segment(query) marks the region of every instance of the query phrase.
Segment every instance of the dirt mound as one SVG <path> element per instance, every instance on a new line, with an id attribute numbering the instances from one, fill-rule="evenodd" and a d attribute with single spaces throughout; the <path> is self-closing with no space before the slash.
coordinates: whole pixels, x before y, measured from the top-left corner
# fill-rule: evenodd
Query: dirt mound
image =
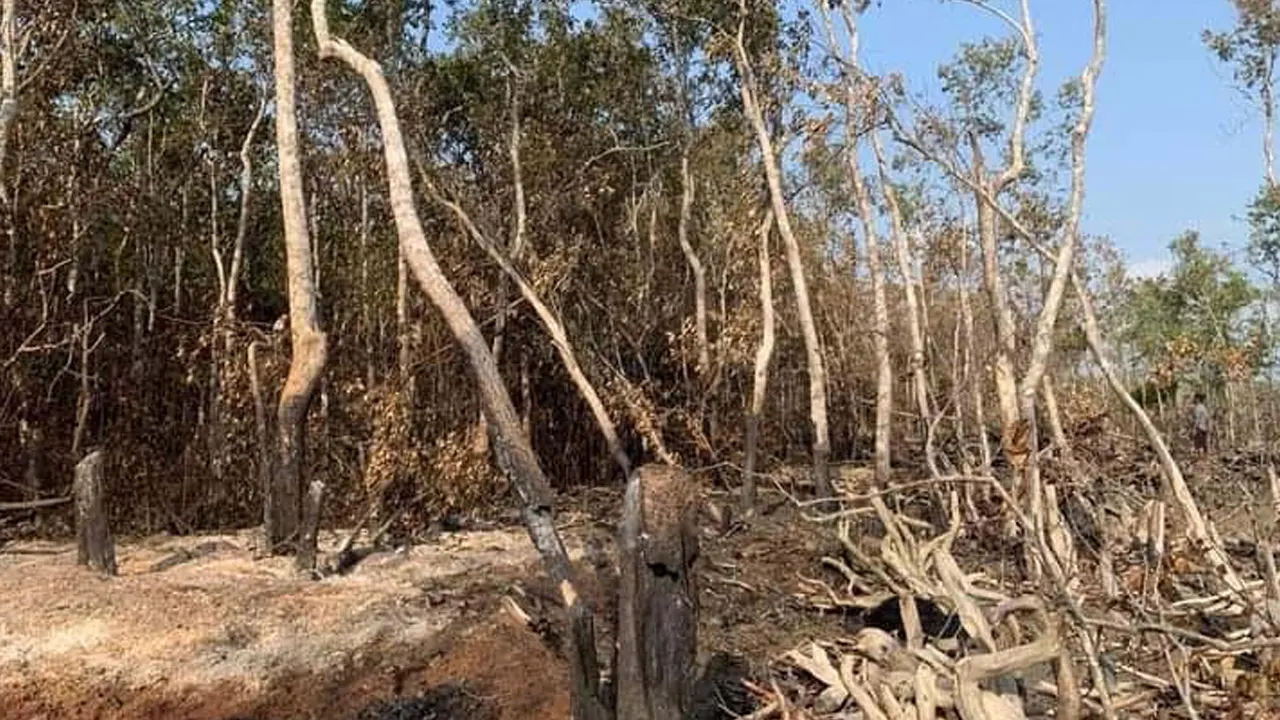
<path id="1" fill-rule="evenodd" d="M 542 638 L 505 613 L 498 613 L 485 622 L 466 630 L 449 651 L 428 667 L 416 681 L 427 688 L 465 678 L 472 691 L 482 698 L 493 720 L 562 720 L 570 715 L 568 667 L 564 660 L 543 642 Z"/>
<path id="2" fill-rule="evenodd" d="M 195 538 L 155 538 L 119 545 L 120 577 L 104 578 L 77 566 L 70 546 L 35 542 L 9 545 L 0 560 L 5 589 L 0 594 L 0 702 L 7 716 L 27 718 L 180 718 L 222 720 L 229 718 L 354 718 L 373 702 L 410 691 L 418 694 L 459 678 L 476 679 L 480 688 L 490 676 L 482 670 L 504 652 L 533 659 L 529 668 L 509 668 L 515 677 L 536 677 L 534 670 L 547 672 L 548 687 L 566 687 L 536 633 L 494 622 L 495 603 L 511 582 L 532 572 L 537 559 L 522 529 L 512 529 L 444 535 L 437 543 L 371 556 L 349 574 L 314 582 L 297 577 L 286 558 L 254 558 L 247 535 Z M 428 665 L 432 660 L 474 670 L 463 674 L 431 673 Z M 497 706 L 495 718 L 540 716 L 530 713 L 511 715 Z"/>
<path id="3" fill-rule="evenodd" d="M 119 577 L 106 578 L 76 566 L 74 548 L 67 543 L 12 541 L 0 553 L 0 716 L 52 720 L 380 720 L 403 717 L 486 720 L 561 720 L 569 714 L 568 668 L 547 627 L 531 628 L 503 609 L 502 596 L 510 595 L 543 620 L 556 617 L 559 596 L 550 589 L 525 530 L 514 527 L 440 534 L 427 544 L 369 555 L 347 573 L 315 581 L 298 577 L 289 558 L 256 558 L 249 533 L 190 537 L 155 537 L 118 543 Z M 762 677 L 772 657 L 803 642 L 844 632 L 840 613 L 824 612 L 807 599 L 806 574 L 816 568 L 816 558 L 833 551 L 832 540 L 788 506 L 770 502 L 771 511 L 724 537 L 708 530 L 703 536 L 701 641 L 703 662 L 726 664 L 708 676 L 709 717 L 723 717 L 722 705 L 748 710 L 754 702 L 742 693 L 741 676 Z M 616 491 L 566 496 L 558 520 L 571 556 L 591 579 L 582 549 L 588 537 L 612 555 L 612 527 L 621 501 Z M 341 536 L 324 533 L 320 550 L 332 553 Z M 583 583 L 584 596 L 599 595 L 591 582 Z M 610 641 L 602 624 L 602 648 Z"/>

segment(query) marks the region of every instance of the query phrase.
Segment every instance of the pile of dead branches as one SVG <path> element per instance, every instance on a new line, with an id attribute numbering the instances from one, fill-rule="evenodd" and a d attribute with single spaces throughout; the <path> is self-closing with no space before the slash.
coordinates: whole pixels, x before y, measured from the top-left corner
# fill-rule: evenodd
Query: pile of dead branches
<path id="1" fill-rule="evenodd" d="M 861 627 L 846 637 L 819 638 L 778 658 L 773 686 L 758 690 L 764 707 L 752 717 L 1001 720 L 1096 717 L 1280 718 L 1280 587 L 1270 542 L 1220 538 L 1211 522 L 1205 540 L 1179 528 L 1186 523 L 1160 499 L 1145 499 L 1121 492 L 1093 502 L 1073 494 L 1041 529 L 1006 504 L 1016 532 L 1008 538 L 1043 572 L 994 572 L 993 558 L 974 552 L 975 542 L 956 543 L 974 530 L 961 511 L 960 492 L 952 490 L 941 516 L 947 518 L 945 532 L 885 504 L 892 492 L 847 499 L 843 511 L 808 518 L 831 525 L 841 552 L 821 560 L 835 581 L 801 579 L 812 606 L 853 616 Z M 871 514 L 879 532 L 866 531 Z M 1080 523 L 1080 514 L 1092 514 L 1091 522 Z M 993 491 L 1011 501 L 1001 487 Z"/>

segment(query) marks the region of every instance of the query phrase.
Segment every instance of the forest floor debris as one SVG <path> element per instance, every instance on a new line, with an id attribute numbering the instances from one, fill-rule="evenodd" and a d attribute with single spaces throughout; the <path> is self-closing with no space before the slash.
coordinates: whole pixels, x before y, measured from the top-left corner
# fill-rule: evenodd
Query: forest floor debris
<path id="1" fill-rule="evenodd" d="M 961 511 L 962 482 L 953 486 L 949 527 L 929 527 L 931 493 L 917 489 L 886 495 L 883 504 L 872 500 L 872 521 L 853 513 L 810 516 L 842 541 L 839 553 L 822 559 L 828 576 L 806 582 L 815 607 L 852 609 L 861 629 L 820 638 L 789 651 L 773 668 L 773 686 L 761 699 L 774 710 L 759 717 L 1008 720 L 1027 718 L 1280 718 L 1280 586 L 1274 564 L 1274 506 L 1264 457 L 1244 454 L 1193 459 L 1184 465 L 1215 542 L 1226 549 L 1233 569 L 1243 579 L 1243 592 L 1231 590 L 1206 559 L 1205 549 L 1186 539 L 1175 508 L 1160 501 L 1158 475 L 1142 452 L 1103 464 L 1055 468 L 1059 506 L 1072 539 L 1064 553 L 1050 521 L 1037 553 L 1045 568 L 1043 581 L 1032 582 L 1016 569 L 1027 548 L 1008 540 L 997 524 L 973 523 L 971 511 Z M 938 607 L 960 622 L 961 633 L 940 632 L 936 616 Z M 1063 559 L 1067 573 L 1055 572 L 1049 558 Z"/>
<path id="2" fill-rule="evenodd" d="M 998 497 L 982 513 L 988 520 L 949 525 L 930 487 L 913 482 L 838 519 L 786 501 L 786 476 L 761 499 L 766 511 L 745 526 L 704 527 L 701 572 L 701 658 L 724 667 L 726 681 L 701 717 L 732 717 L 721 704 L 756 718 L 898 718 L 929 711 L 950 719 L 964 703 L 991 717 L 1069 717 L 1058 698 L 1077 686 L 1081 718 L 1103 713 L 1104 701 L 1092 680 L 1102 677 L 1108 703 L 1120 717 L 1188 717 L 1191 703 L 1203 718 L 1280 718 L 1280 635 L 1266 620 L 1277 604 L 1258 549 L 1269 546 L 1274 513 L 1258 458 L 1236 454 L 1185 463 L 1196 496 L 1247 584 L 1248 599 L 1225 592 L 1196 550 L 1183 541 L 1175 511 L 1157 512 L 1158 476 L 1142 452 L 1112 456 L 1081 485 L 1057 475 L 1081 571 L 1067 580 L 1078 608 L 1022 577 L 1019 545 L 1002 539 Z M 437 534 L 419 544 L 367 556 L 349 572 L 314 581 L 298 578 L 288 558 L 256 558 L 251 534 L 125 539 L 119 543 L 120 576 L 109 580 L 76 566 L 68 542 L 12 540 L 0 552 L 0 705 L 24 718 L 320 718 L 378 720 L 428 716 L 501 720 L 567 718 L 567 670 L 556 646 L 555 599 L 524 531 L 512 517 L 495 525 Z M 599 488 L 563 495 L 557 522 L 582 573 L 592 544 L 611 554 L 619 491 Z M 1115 597 L 1107 598 L 1096 552 L 1100 538 L 1110 538 Z M 321 550 L 333 551 L 347 534 L 325 533 Z M 888 543 L 878 511 L 893 519 L 895 539 Z M 1088 632 L 1096 658 L 1082 652 L 1081 632 Z M 1064 648 L 1073 662 L 1063 678 Z"/>

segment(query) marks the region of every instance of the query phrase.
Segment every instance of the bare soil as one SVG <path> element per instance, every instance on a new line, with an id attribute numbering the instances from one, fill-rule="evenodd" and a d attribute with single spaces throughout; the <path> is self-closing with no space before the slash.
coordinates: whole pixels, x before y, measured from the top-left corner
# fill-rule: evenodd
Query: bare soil
<path id="1" fill-rule="evenodd" d="M 567 666 L 558 645 L 556 591 L 546 579 L 527 535 L 510 513 L 504 521 L 436 534 L 411 546 L 374 553 L 347 573 L 313 580 L 297 576 L 288 557 L 256 557 L 251 533 L 134 538 L 117 542 L 120 576 L 108 579 L 77 565 L 70 540 L 0 542 L 0 717 L 25 719 L 360 720 L 563 720 L 569 716 Z M 826 599 L 844 592 L 842 575 L 822 566 L 821 557 L 842 555 L 831 525 L 808 522 L 780 491 L 768 489 L 761 516 L 722 535 L 709 521 L 702 531 L 700 644 L 704 661 L 733 657 L 754 678 L 779 678 L 781 655 L 813 641 L 845 643 L 862 623 Z M 1265 497 L 1266 482 L 1256 457 L 1228 454 L 1185 462 L 1193 490 L 1228 542 L 1269 534 L 1276 522 Z M 557 519 L 589 599 L 607 604 L 583 555 L 586 542 L 598 542 L 610 553 L 621 493 L 600 489 L 562 495 Z M 1061 478 L 1105 491 L 1095 502 L 1136 507 L 1159 491 L 1158 472 L 1145 452 L 1132 452 L 1101 458 L 1090 478 Z M 972 527 L 956 548 L 966 565 L 1016 584 L 1016 549 L 1002 542 L 994 510 L 990 528 Z M 507 611 L 504 597 L 513 599 L 537 621 L 531 627 Z M 855 469 L 841 468 L 841 481 L 855 491 L 866 482 Z M 321 551 L 332 553 L 345 533 L 327 532 L 321 538 Z M 1127 584 L 1136 565 L 1118 557 L 1117 573 Z M 902 509 L 932 523 L 923 504 L 918 514 L 906 497 Z"/>
<path id="2" fill-rule="evenodd" d="M 468 718 L 474 720 L 562 720 L 568 717 L 567 666 L 548 632 L 536 632 L 503 609 L 502 596 L 510 594 L 535 613 L 553 605 L 540 567 L 528 537 L 518 525 L 444 533 L 427 542 L 369 556 L 348 573 L 314 580 L 299 577 L 285 557 L 255 557 L 250 533 L 184 537 L 160 536 L 118 541 L 119 577 L 106 578 L 77 565 L 70 541 L 13 541 L 0 549 L 0 716 L 33 719 L 310 719 Z M 843 632 L 843 618 L 819 611 L 805 599 L 801 579 L 834 541 L 775 502 L 775 512 L 722 538 L 708 529 L 703 539 L 702 644 L 706 653 L 725 652 L 747 658 L 758 672 L 777 655 L 806 641 Z M 615 491 L 593 491 L 566 498 L 560 520 L 572 558 L 581 559 L 583 539 L 594 537 L 609 545 L 620 498 Z M 333 552 L 341 536 L 325 532 L 320 549 Z"/>

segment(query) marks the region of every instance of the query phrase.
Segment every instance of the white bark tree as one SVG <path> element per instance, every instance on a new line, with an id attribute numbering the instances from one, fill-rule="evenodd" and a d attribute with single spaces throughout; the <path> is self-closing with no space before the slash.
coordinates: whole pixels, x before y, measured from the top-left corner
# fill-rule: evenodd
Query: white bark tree
<path id="1" fill-rule="evenodd" d="M 749 514 L 754 510 L 756 493 L 756 476 L 761 423 L 767 394 L 769 367 L 772 360 L 776 343 L 775 315 L 773 301 L 769 238 L 774 224 L 773 209 L 768 208 L 758 231 L 759 241 L 759 281 L 758 294 L 761 310 L 762 335 L 754 359 L 752 394 L 746 418 L 744 476 L 742 495 L 742 504 L 744 512 Z"/>
<path id="2" fill-rule="evenodd" d="M 602 720 L 607 716 L 598 693 L 599 686 L 592 609 L 575 586 L 568 555 L 553 521 L 552 491 L 524 432 L 485 338 L 465 304 L 445 275 L 428 243 L 415 206 L 408 154 L 389 86 L 380 65 L 329 33 L 325 0 L 311 0 L 312 23 L 320 57 L 340 60 L 363 79 L 373 99 L 382 135 L 391 209 L 405 262 L 467 356 L 492 433 L 499 466 L 508 477 L 522 500 L 524 523 L 553 581 L 557 584 L 570 619 L 572 648 L 571 669 L 574 720 Z"/>
<path id="3" fill-rule="evenodd" d="M 841 69 L 839 94 L 844 108 L 844 133 L 845 145 L 842 155 L 846 171 L 846 178 L 853 195 L 861 229 L 872 287 L 873 321 L 873 347 L 876 370 L 876 390 L 874 448 L 874 478 L 878 488 L 887 488 L 890 480 L 893 400 L 892 396 L 894 379 L 889 350 L 889 322 L 884 267 L 881 254 L 881 241 L 876 226 L 876 213 L 869 187 L 863 177 L 858 156 L 861 144 L 860 133 L 875 121 L 876 107 L 874 82 L 863 76 L 858 64 L 858 30 L 854 7 L 846 2 L 840 7 L 847 46 L 838 42 L 826 0 L 819 0 L 818 8 L 823 20 L 830 51 L 835 55 Z"/>
<path id="4" fill-rule="evenodd" d="M 308 517 L 300 521 L 302 490 L 301 486 L 306 416 L 327 361 L 327 337 L 319 328 L 313 260 L 305 208 L 297 126 L 292 25 L 292 0 L 273 0 L 273 33 L 276 91 L 276 139 L 278 150 L 292 354 L 289 370 L 279 398 L 276 466 L 271 491 L 267 493 L 265 505 L 267 540 L 274 546 L 298 535 L 298 563 L 300 568 L 309 570 L 314 566 L 316 526 L 323 483 L 316 477 L 308 490 Z"/>
<path id="5" fill-rule="evenodd" d="M 805 345 L 809 378 L 810 415 L 814 433 L 813 452 L 815 486 L 820 497 L 829 497 L 834 494 L 829 471 L 830 441 L 827 401 L 827 380 L 821 345 L 813 312 L 798 239 L 793 230 L 783 190 L 778 158 L 760 104 L 758 86 L 745 43 L 747 9 L 744 2 L 739 3 L 740 14 L 737 32 L 733 39 L 740 91 L 745 113 L 755 135 L 761 154 L 776 224 L 783 241 L 792 283 L 796 296 L 798 316 Z"/>

